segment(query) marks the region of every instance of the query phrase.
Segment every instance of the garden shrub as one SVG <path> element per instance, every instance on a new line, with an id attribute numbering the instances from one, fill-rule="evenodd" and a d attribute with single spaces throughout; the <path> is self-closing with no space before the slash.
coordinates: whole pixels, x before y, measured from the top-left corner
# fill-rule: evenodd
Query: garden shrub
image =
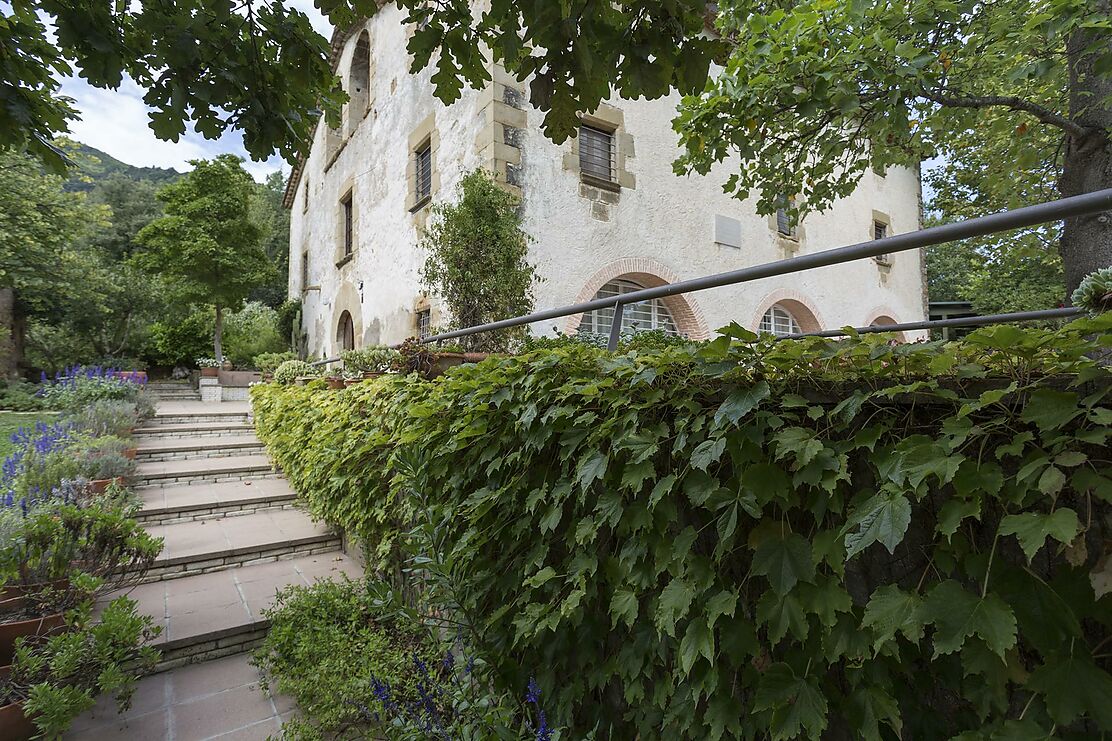
<path id="1" fill-rule="evenodd" d="M 420 624 L 397 624 L 386 615 L 365 582 L 345 578 L 337 581 L 320 580 L 310 586 L 291 586 L 279 591 L 272 606 L 263 613 L 271 623 L 264 644 L 254 653 L 254 661 L 275 691 L 291 696 L 309 712 L 309 718 L 288 723 L 283 729 L 284 739 L 321 739 L 341 731 L 342 738 L 364 738 L 362 733 L 352 734 L 352 727 L 377 725 L 368 709 L 377 704 L 375 686 L 388 687 L 396 702 L 404 703 L 418 700 L 416 661 L 436 662 L 429 636 Z"/>
<path id="2" fill-rule="evenodd" d="M 142 383 L 129 377 L 121 377 L 117 369 L 100 366 L 73 366 L 55 374 L 52 379 L 43 373 L 41 386 L 38 393 L 48 408 L 66 411 L 78 411 L 95 402 L 104 401 L 125 401 L 154 406 Z"/>
<path id="3" fill-rule="evenodd" d="M 36 389 L 34 385 L 22 380 L 16 380 L 8 381 L 0 380 L 0 410 L 23 411 L 33 411 L 43 408 L 43 402 L 36 394 Z"/>
<path id="4" fill-rule="evenodd" d="M 1090 359 L 1112 347 L 1112 313 L 1051 331 L 1002 325 L 975 331 L 961 342 L 890 345 L 884 335 L 777 342 L 732 325 L 714 342 L 619 354 L 574 345 L 460 366 L 436 380 L 392 376 L 340 390 L 268 385 L 252 389 L 259 435 L 314 513 L 368 540 L 374 569 L 404 586 L 401 559 L 451 579 L 453 599 L 443 610 L 466 625 L 507 691 L 534 673 L 550 710 L 575 738 L 1043 738 L 1092 738 L 1112 732 L 1112 513 L 1112 465 L 1107 454 L 1112 428 L 1112 370 Z M 435 531 L 436 552 L 414 552 L 408 533 L 413 527 Z"/>
<path id="5" fill-rule="evenodd" d="M 306 361 L 298 360 L 287 360 L 278 365 L 274 372 L 274 381 L 279 384 L 290 384 L 300 377 L 312 377 L 320 375 L 320 370 Z"/>
<path id="6" fill-rule="evenodd" d="M 290 342 L 279 333 L 278 315 L 275 309 L 257 301 L 246 303 L 241 310 L 227 315 L 224 326 L 222 341 L 225 358 L 231 361 L 236 368 L 243 368 L 251 366 L 255 357 L 264 353 L 278 353 L 287 350 Z"/>
<path id="7" fill-rule="evenodd" d="M 214 321 L 210 311 L 204 311 L 194 311 L 175 321 L 170 319 L 154 323 L 150 328 L 147 357 L 151 364 L 167 366 L 188 366 L 193 358 L 212 353 Z"/>
<path id="8" fill-rule="evenodd" d="M 296 356 L 293 352 L 288 351 L 284 352 L 262 353 L 253 358 L 252 363 L 256 370 L 262 373 L 272 373 L 283 363 L 289 360 L 295 360 Z"/>

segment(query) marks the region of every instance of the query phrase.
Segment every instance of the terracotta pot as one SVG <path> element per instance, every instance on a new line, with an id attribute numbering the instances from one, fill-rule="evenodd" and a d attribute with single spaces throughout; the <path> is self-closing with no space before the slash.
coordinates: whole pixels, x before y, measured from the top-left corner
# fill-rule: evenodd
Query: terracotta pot
<path id="1" fill-rule="evenodd" d="M 325 379 L 327 380 L 328 388 L 332 390 L 336 390 L 341 389 L 345 387 L 345 383 L 343 378 L 333 378 L 332 377 Z"/>
<path id="2" fill-rule="evenodd" d="M 366 371 L 362 374 L 364 379 L 371 379 L 383 376 L 386 373 L 380 372 L 370 372 Z"/>
<path id="3" fill-rule="evenodd" d="M 116 477 L 113 479 L 101 479 L 91 480 L 89 483 L 90 491 L 94 494 L 104 494 L 111 483 L 115 482 L 119 486 L 126 486 L 126 479 L 123 477 Z"/>
<path id="4" fill-rule="evenodd" d="M 262 376 L 262 381 L 266 382 L 270 382 L 273 381 L 273 373 L 263 373 Z"/>
<path id="5" fill-rule="evenodd" d="M 360 378 L 356 378 L 354 379 L 344 379 L 344 387 L 349 388 L 363 382 L 364 379 Z"/>
<path id="6" fill-rule="evenodd" d="M 19 700 L 5 705 L 0 705 L 0 738 L 13 741 L 24 741 L 33 737 L 37 731 L 35 724 L 23 713 L 23 701 Z M 0 686 L 11 674 L 11 665 L 0 666 Z"/>
<path id="7" fill-rule="evenodd" d="M 208 368 L 200 368 L 200 375 L 203 377 L 218 377 L 220 369 L 216 368 L 206 367 Z"/>
<path id="8" fill-rule="evenodd" d="M 17 638 L 29 636 L 43 636 L 58 632 L 65 627 L 64 613 L 56 613 L 25 620 L 4 623 L 0 623 L 0 664 L 10 664 L 14 653 L 14 645 Z"/>
<path id="9" fill-rule="evenodd" d="M 123 449 L 122 453 L 123 457 L 129 460 L 135 460 L 137 453 L 137 448 L 133 447 Z"/>
<path id="10" fill-rule="evenodd" d="M 47 582 L 24 584 L 15 584 L 7 585 L 0 589 L 0 614 L 13 612 L 24 608 L 30 602 L 30 597 L 42 591 L 48 587 L 57 591 L 65 591 L 69 589 L 70 583 L 69 578 L 62 578 Z"/>

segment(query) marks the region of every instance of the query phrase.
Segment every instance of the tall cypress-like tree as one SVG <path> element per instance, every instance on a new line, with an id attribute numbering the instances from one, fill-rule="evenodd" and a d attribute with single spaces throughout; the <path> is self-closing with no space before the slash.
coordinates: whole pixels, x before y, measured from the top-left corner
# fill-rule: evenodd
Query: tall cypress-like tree
<path id="1" fill-rule="evenodd" d="M 223 363 L 222 338 L 223 315 L 226 310 L 238 310 L 252 290 L 269 278 L 273 268 L 262 244 L 263 232 L 252 216 L 252 202 L 256 186 L 242 166 L 242 159 L 232 155 L 219 155 L 214 160 L 193 160 L 194 171 L 159 191 L 159 199 L 165 204 L 165 215 L 144 227 L 136 238 L 147 248 L 136 256 L 141 264 L 161 274 L 184 300 L 212 304 L 215 310 L 214 357 Z"/>

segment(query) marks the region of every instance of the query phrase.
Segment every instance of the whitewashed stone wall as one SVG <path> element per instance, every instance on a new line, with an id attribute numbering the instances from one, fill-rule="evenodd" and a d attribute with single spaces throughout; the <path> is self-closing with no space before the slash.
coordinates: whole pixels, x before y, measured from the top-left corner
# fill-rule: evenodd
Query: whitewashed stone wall
<path id="1" fill-rule="evenodd" d="M 418 273 L 424 258 L 416 247 L 427 209 L 412 214 L 407 207 L 410 137 L 432 114 L 437 135 L 433 200 L 451 198 L 461 175 L 479 165 L 500 167 L 503 178 L 510 158 L 510 180 L 522 187 L 524 228 L 534 239 L 529 255 L 545 279 L 536 289 L 538 310 L 589 299 L 604 282 L 626 274 L 643 283 L 672 282 L 872 239 L 875 214 L 888 221 L 892 235 L 919 228 L 920 190 L 917 171 L 894 167 L 884 177 L 868 172 L 857 191 L 823 214 L 810 214 L 801 224 L 798 243 L 779 237 L 772 218 L 756 215 L 753 201 L 739 201 L 723 194 L 720 187 L 737 163 L 724 162 L 707 176 L 676 177 L 671 164 L 680 151 L 670 123 L 679 97 L 650 101 L 613 101 L 609 111 L 623 120 L 618 139 L 628 186 L 613 195 L 583 188 L 574 161 L 575 143 L 553 144 L 538 128 L 543 115 L 523 102 L 525 129 L 514 133 L 512 147 L 503 146 L 502 128 L 495 127 L 498 145 L 491 147 L 491 101 L 505 97 L 502 84 L 479 91 L 465 89 L 459 101 L 446 107 L 433 96 L 429 69 L 416 76 L 408 74 L 407 33 L 397 7 L 388 4 L 368 24 L 373 58 L 372 109 L 347 140 L 333 163 L 326 169 L 327 132 L 320 126 L 291 207 L 290 295 L 302 298 L 311 354 L 319 356 L 338 352 L 337 328 L 342 311 L 352 313 L 357 345 L 394 343 L 416 333 L 416 307 L 422 303 Z M 866 325 L 882 316 L 901 322 L 924 319 L 921 258 L 917 251 L 893 255 L 890 268 L 869 260 L 692 294 L 669 304 L 684 330 L 701 337 L 732 321 L 755 329 L 765 309 L 779 300 L 802 312 L 803 329 Z M 355 253 L 349 262 L 337 268 L 342 240 L 341 199 L 350 188 L 353 196 Z M 741 221 L 741 246 L 736 248 L 714 243 L 715 215 L 727 216 Z M 577 317 L 533 326 L 536 333 L 573 330 Z M 350 35 L 337 68 L 346 73 L 358 39 L 358 33 Z M 308 281 L 303 286 L 301 264 L 304 251 L 309 253 Z M 439 308 L 433 299 L 433 322 L 439 321 Z"/>

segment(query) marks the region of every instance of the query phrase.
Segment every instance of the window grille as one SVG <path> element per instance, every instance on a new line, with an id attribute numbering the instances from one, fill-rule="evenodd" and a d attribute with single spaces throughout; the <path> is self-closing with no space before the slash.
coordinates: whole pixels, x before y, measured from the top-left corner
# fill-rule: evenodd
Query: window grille
<path id="1" fill-rule="evenodd" d="M 415 193 L 417 204 L 431 197 L 432 173 L 432 165 L 431 142 L 427 142 L 416 150 L 415 155 L 416 174 L 415 187 Z"/>
<path id="2" fill-rule="evenodd" d="M 418 339 L 424 339 L 431 336 L 431 309 L 427 308 L 417 311 L 417 321 Z"/>
<path id="3" fill-rule="evenodd" d="M 301 274 L 301 285 L 303 291 L 309 286 L 309 253 L 307 250 L 302 253 Z"/>
<path id="4" fill-rule="evenodd" d="M 581 125 L 579 132 L 579 160 L 582 173 L 591 177 L 611 183 L 615 182 L 616 160 L 613 132 L 607 131 L 587 125 Z"/>
<path id="5" fill-rule="evenodd" d="M 794 238 L 798 236 L 797 229 L 797 225 L 792 223 L 787 210 L 794 205 L 794 199 L 782 197 L 779 199 L 780 205 L 777 210 L 776 215 L 777 231 L 780 235 Z"/>
<path id="6" fill-rule="evenodd" d="M 343 256 L 347 257 L 351 255 L 353 251 L 353 215 L 352 194 L 349 192 L 341 202 L 343 218 Z"/>
<path id="7" fill-rule="evenodd" d="M 631 332 L 651 330 L 661 330 L 671 335 L 679 334 L 676 324 L 670 312 L 661 299 L 653 299 L 623 306 L 622 332 Z M 585 313 L 579 327 L 579 331 L 605 335 L 609 335 L 613 322 L 614 308 L 605 308 Z M 612 298 L 639 290 L 644 287 L 631 281 L 619 279 L 605 284 L 595 295 L 595 299 Z"/>
<path id="8" fill-rule="evenodd" d="M 759 324 L 759 333 L 769 333 L 778 336 L 797 334 L 802 332 L 798 323 L 790 311 L 778 304 L 774 304 L 766 311 Z"/>
<path id="9" fill-rule="evenodd" d="M 874 219 L 873 224 L 873 236 L 874 240 L 886 239 L 889 235 L 889 227 L 887 223 Z M 891 265 L 891 255 L 886 253 L 875 256 L 875 260 L 878 264 L 887 266 Z"/>

